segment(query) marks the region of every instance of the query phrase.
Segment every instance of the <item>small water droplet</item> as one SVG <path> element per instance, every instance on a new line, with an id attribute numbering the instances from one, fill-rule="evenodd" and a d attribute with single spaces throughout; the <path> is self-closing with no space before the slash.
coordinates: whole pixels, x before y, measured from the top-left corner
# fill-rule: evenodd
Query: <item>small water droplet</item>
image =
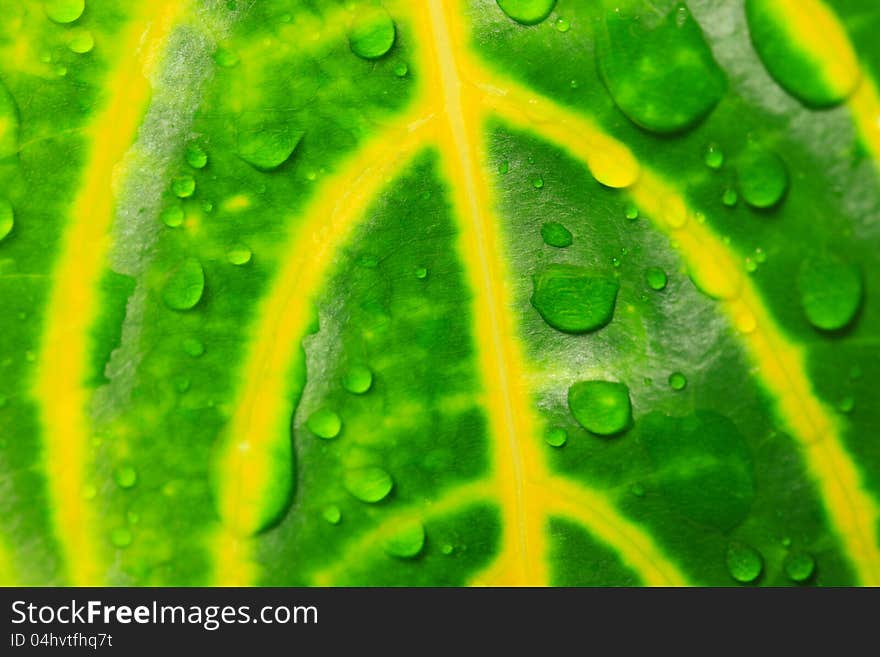
<path id="1" fill-rule="evenodd" d="M 338 524 L 341 520 L 342 515 L 339 507 L 335 505 L 329 505 L 324 507 L 321 513 L 324 520 L 333 525 Z"/>
<path id="2" fill-rule="evenodd" d="M 634 496 L 639 497 L 643 497 L 645 494 L 645 490 L 643 485 L 639 483 L 633 483 L 630 487 L 630 491 Z"/>
<path id="3" fill-rule="evenodd" d="M 428 271 L 426 267 L 421 266 L 416 268 L 415 273 L 415 277 L 419 279 L 424 279 L 428 276 Z"/>
<path id="4" fill-rule="evenodd" d="M 569 333 L 582 333 L 596 330 L 605 326 L 611 321 L 614 312 L 619 285 L 615 279 L 597 275 L 585 268 L 569 265 L 553 264 L 533 276 L 533 294 L 531 298 L 532 305 L 549 325 L 558 330 Z"/>
<path id="5" fill-rule="evenodd" d="M 757 247 L 754 252 L 754 258 L 757 263 L 762 264 L 766 262 L 767 258 L 766 252 L 762 248 Z"/>
<path id="6" fill-rule="evenodd" d="M 733 207 L 737 205 L 738 199 L 738 195 L 736 191 L 732 188 L 726 188 L 722 194 L 721 200 L 723 204 L 728 207 Z"/>
<path id="7" fill-rule="evenodd" d="M 67 47 L 73 52 L 77 54 L 86 54 L 93 50 L 95 43 L 94 37 L 90 31 L 85 29 L 78 29 L 71 32 Z"/>
<path id="8" fill-rule="evenodd" d="M 367 367 L 363 365 L 352 365 L 343 376 L 342 380 L 343 386 L 346 390 L 354 394 L 364 394 L 370 390 L 373 382 L 373 375 L 371 370 Z"/>
<path id="9" fill-rule="evenodd" d="M 639 218 L 639 211 L 638 207 L 634 204 L 628 204 L 625 209 L 625 217 L 629 220 L 633 221 Z"/>
<path id="10" fill-rule="evenodd" d="M 618 269 L 621 265 L 621 259 L 616 256 L 612 256 L 611 261 L 612 266 Z"/>
<path id="11" fill-rule="evenodd" d="M 556 3 L 556 0 L 497 0 L 497 4 L 508 17 L 517 22 L 524 25 L 535 25 L 545 20 L 552 11 Z"/>
<path id="12" fill-rule="evenodd" d="M 813 556 L 807 552 L 801 551 L 794 551 L 785 558 L 783 565 L 784 571 L 790 580 L 798 583 L 802 583 L 808 581 L 814 573 L 816 564 Z"/>
<path id="13" fill-rule="evenodd" d="M 0 241 L 6 238 L 13 230 L 15 221 L 14 218 L 14 211 L 10 203 L 6 200 L 0 199 Z"/>
<path id="14" fill-rule="evenodd" d="M 564 33 L 570 30 L 570 25 L 569 21 L 561 17 L 556 20 L 555 25 L 558 32 Z"/>
<path id="15" fill-rule="evenodd" d="M 792 544 L 792 540 L 790 537 L 786 536 L 781 541 L 782 545 L 785 547 L 790 547 Z"/>
<path id="16" fill-rule="evenodd" d="M 306 425 L 312 433 L 321 438 L 326 439 L 332 439 L 338 436 L 342 427 L 342 422 L 340 417 L 335 411 L 325 408 L 321 408 L 314 412 L 307 420 Z"/>
<path id="17" fill-rule="evenodd" d="M 159 216 L 165 225 L 172 228 L 179 227 L 184 222 L 185 215 L 182 207 L 178 205 L 172 205 L 163 210 Z"/>
<path id="18" fill-rule="evenodd" d="M 656 291 L 660 291 L 666 288 L 668 280 L 667 276 L 664 270 L 658 267 L 648 267 L 645 272 L 645 280 L 650 288 Z"/>
<path id="19" fill-rule="evenodd" d="M 547 222 L 542 225 L 541 230 L 541 235 L 544 242 L 549 246 L 557 248 L 565 248 L 569 246 L 573 243 L 573 238 L 571 232 L 562 224 L 558 222 Z"/>
<path id="20" fill-rule="evenodd" d="M 545 443 L 554 447 L 561 447 L 566 444 L 568 438 L 566 430 L 561 427 L 550 427 L 545 434 Z"/>
<path id="21" fill-rule="evenodd" d="M 748 273 L 754 273 L 757 269 L 757 262 L 750 257 L 746 257 L 744 261 L 745 269 Z"/>
<path id="22" fill-rule="evenodd" d="M 123 527 L 112 530 L 110 538 L 111 544 L 115 547 L 120 548 L 124 548 L 130 545 L 132 541 L 132 535 L 129 529 Z"/>
<path id="23" fill-rule="evenodd" d="M 396 38 L 396 31 L 394 23 L 388 13 L 383 9 L 377 7 L 364 10 L 356 17 L 348 37 L 350 48 L 359 57 L 370 60 L 379 58 L 386 54 L 393 46 Z"/>
<path id="24" fill-rule="evenodd" d="M 425 532 L 424 527 L 421 522 L 415 521 L 411 521 L 403 523 L 394 529 L 393 533 L 384 540 L 383 544 L 384 550 L 388 555 L 400 558 L 415 558 L 422 550 L 425 543 Z"/>
<path id="25" fill-rule="evenodd" d="M 229 68 L 236 66 L 239 61 L 238 55 L 234 52 L 228 49 L 222 47 L 218 47 L 214 54 L 214 60 L 220 67 Z"/>
<path id="26" fill-rule="evenodd" d="M 183 175 L 174 178 L 172 182 L 172 190 L 175 195 L 180 198 L 189 198 L 194 194 L 196 187 L 195 179 L 189 175 Z"/>
<path id="27" fill-rule="evenodd" d="M 239 244 L 230 248 L 227 252 L 227 260 L 232 264 L 238 266 L 244 265 L 250 262 L 252 258 L 252 250 L 245 245 Z"/>
<path id="28" fill-rule="evenodd" d="M 188 164 L 195 169 L 202 169 L 207 165 L 208 159 L 208 154 L 198 143 L 190 143 L 187 147 L 185 156 Z"/>
<path id="29" fill-rule="evenodd" d="M 850 396 L 846 396 L 839 401 L 837 405 L 837 410 L 843 413 L 851 413 L 855 406 L 855 401 L 854 397 Z"/>
<path id="30" fill-rule="evenodd" d="M 679 391 L 683 390 L 687 386 L 687 381 L 686 377 L 683 373 L 679 372 L 673 372 L 668 378 L 668 383 L 670 387 L 674 390 Z"/>
<path id="31" fill-rule="evenodd" d="M 384 469 L 377 467 L 364 467 L 348 470 L 344 476 L 343 485 L 349 493 L 359 500 L 368 503 L 378 502 L 386 498 L 393 488 L 393 481 L 391 477 Z"/>
<path id="32" fill-rule="evenodd" d="M 631 422 L 631 406 L 628 387 L 622 383 L 606 381 L 580 381 L 570 387 L 568 393 L 568 404 L 574 418 L 585 428 L 593 433 L 604 436 L 609 436 L 617 434 L 628 428 Z"/>
<path id="33" fill-rule="evenodd" d="M 543 188 L 544 184 L 544 181 L 542 177 L 538 176 L 534 178 L 533 177 L 532 184 L 535 189 L 539 189 Z"/>
<path id="34" fill-rule="evenodd" d="M 442 545 L 441 550 L 442 554 L 447 555 L 453 554 L 452 553 L 454 549 L 453 545 L 449 543 L 446 543 Z"/>
<path id="35" fill-rule="evenodd" d="M 751 583 L 758 579 L 763 569 L 763 559 L 760 553 L 752 547 L 742 542 L 733 542 L 728 546 L 726 554 L 726 566 L 731 577 L 738 582 L 743 583 Z"/>
<path id="36" fill-rule="evenodd" d="M 572 79 L 569 84 L 570 89 L 577 89 L 579 86 L 579 82 L 578 84 L 577 80 Z"/>
<path id="37" fill-rule="evenodd" d="M 118 486 L 122 488 L 131 488 L 137 483 L 137 472 L 132 466 L 126 465 L 116 470 L 114 478 Z"/>
<path id="38" fill-rule="evenodd" d="M 197 358 L 204 354 L 205 350 L 204 344 L 196 338 L 188 337 L 183 340 L 182 344 L 184 352 L 192 357 Z"/>
<path id="39" fill-rule="evenodd" d="M 718 145 L 714 143 L 710 143 L 706 148 L 704 155 L 704 162 L 706 166 L 714 170 L 720 169 L 724 161 L 724 157 L 723 153 Z"/>
<path id="40" fill-rule="evenodd" d="M 789 182 L 788 173 L 784 162 L 774 153 L 752 145 L 739 158 L 737 164 L 737 174 L 739 190 L 745 200 L 750 206 L 760 209 L 771 208 L 779 203 L 787 190 Z"/>
<path id="41" fill-rule="evenodd" d="M 397 77 L 401 78 L 405 77 L 408 73 L 408 65 L 405 63 L 398 63 L 394 69 L 394 73 Z"/>
<path id="42" fill-rule="evenodd" d="M 832 331 L 844 328 L 854 319 L 862 303 L 863 291 L 862 277 L 857 267 L 831 255 L 823 255 L 805 259 L 799 268 L 798 283 L 801 305 L 807 318 L 814 327 L 826 331 Z"/>
<path id="43" fill-rule="evenodd" d="M 182 311 L 188 310 L 196 306 L 203 296 L 205 285 L 204 271 L 199 261 L 192 258 L 186 258 L 172 272 L 163 289 L 162 294 L 163 301 L 170 309 Z"/>
<path id="44" fill-rule="evenodd" d="M 81 17 L 85 8 L 85 0 L 44 0 L 44 8 L 48 17 L 53 21 L 60 24 L 66 24 L 74 22 Z"/>

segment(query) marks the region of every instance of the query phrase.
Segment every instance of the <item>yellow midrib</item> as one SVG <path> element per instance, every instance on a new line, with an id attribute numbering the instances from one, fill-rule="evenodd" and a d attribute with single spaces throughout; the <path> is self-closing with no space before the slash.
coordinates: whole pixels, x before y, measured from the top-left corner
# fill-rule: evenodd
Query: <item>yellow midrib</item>
<path id="1" fill-rule="evenodd" d="M 89 161 L 84 168 L 85 176 L 72 208 L 55 267 L 37 366 L 33 392 L 40 405 L 50 506 L 53 510 L 54 525 L 70 583 L 76 585 L 99 584 L 103 575 L 99 549 L 96 544 L 91 510 L 83 498 L 88 445 L 91 438 L 88 411 L 90 392 L 85 386 L 88 374 L 89 350 L 89 332 L 98 310 L 98 283 L 106 262 L 109 245 L 109 235 L 114 216 L 114 180 L 119 172 L 115 170 L 134 140 L 150 96 L 148 69 L 154 64 L 178 15 L 184 11 L 188 3 L 164 0 L 140 5 L 143 12 L 133 20 L 119 46 L 123 59 L 106 86 L 113 91 L 103 109 L 85 133 L 91 145 Z"/>

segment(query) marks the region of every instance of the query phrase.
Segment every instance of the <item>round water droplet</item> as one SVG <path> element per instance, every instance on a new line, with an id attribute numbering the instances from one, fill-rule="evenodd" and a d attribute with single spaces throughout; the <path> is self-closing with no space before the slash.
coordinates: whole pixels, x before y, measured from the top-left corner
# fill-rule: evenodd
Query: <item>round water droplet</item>
<path id="1" fill-rule="evenodd" d="M 717 144 L 711 143 L 706 148 L 704 155 L 704 163 L 710 168 L 715 170 L 720 169 L 724 161 L 724 155 L 720 148 Z"/>
<path id="2" fill-rule="evenodd" d="M 0 199 L 0 241 L 6 238 L 12 231 L 14 227 L 14 211 L 10 203 L 6 200 Z"/>
<path id="3" fill-rule="evenodd" d="M 862 279 L 858 268 L 830 255 L 823 255 L 806 259 L 801 265 L 798 276 L 798 283 L 801 305 L 810 323 L 818 329 L 829 331 L 837 330 L 845 327 L 854 319 L 862 303 L 863 290 Z"/>
<path id="4" fill-rule="evenodd" d="M 202 169 L 207 165 L 208 159 L 208 154 L 198 143 L 192 143 L 187 146 L 185 157 L 188 164 L 195 169 Z"/>
<path id="5" fill-rule="evenodd" d="M 196 187 L 195 179 L 189 175 L 182 175 L 174 178 L 172 182 L 172 190 L 175 195 L 180 198 L 189 198 L 194 194 Z"/>
<path id="6" fill-rule="evenodd" d="M 386 498 L 393 488 L 393 481 L 391 477 L 384 469 L 377 467 L 365 467 L 350 470 L 345 473 L 343 483 L 346 490 L 358 500 L 368 503 L 378 502 Z"/>
<path id="7" fill-rule="evenodd" d="M 667 276 L 664 270 L 658 267 L 648 267 L 645 272 L 645 280 L 650 288 L 656 291 L 664 290 L 668 281 Z"/>
<path id="8" fill-rule="evenodd" d="M 619 257 L 613 256 L 611 259 L 611 263 L 613 267 L 618 268 L 621 266 L 621 261 Z"/>
<path id="9" fill-rule="evenodd" d="M 173 205 L 163 210 L 160 216 L 161 219 L 165 225 L 172 228 L 179 227 L 183 222 L 185 217 L 184 212 L 182 207 L 178 205 Z"/>
<path id="10" fill-rule="evenodd" d="M 361 365 L 352 365 L 344 375 L 342 379 L 343 387 L 348 391 L 354 394 L 363 394 L 369 391 L 372 385 L 373 379 L 372 371 L 368 367 Z"/>
<path id="11" fill-rule="evenodd" d="M 386 54 L 392 47 L 395 41 L 396 35 L 395 25 L 388 13 L 380 8 L 372 8 L 362 12 L 356 17 L 348 37 L 351 50 L 359 57 L 370 60 L 379 58 Z"/>
<path id="12" fill-rule="evenodd" d="M 454 549 L 453 545 L 448 543 L 446 543 L 442 545 L 441 550 L 442 554 L 447 555 L 453 554 L 452 553 Z"/>
<path id="13" fill-rule="evenodd" d="M 763 569 L 763 559 L 760 553 L 752 547 L 742 542 L 733 542 L 728 547 L 726 554 L 726 565 L 729 573 L 734 580 L 741 583 L 751 583 L 758 579 Z"/>
<path id="14" fill-rule="evenodd" d="M 533 276 L 533 292 L 531 303 L 546 322 L 555 329 L 570 333 L 582 333 L 596 330 L 608 324 L 613 316 L 619 285 L 615 279 L 596 275 L 587 269 L 571 265 L 553 264 Z"/>
<path id="15" fill-rule="evenodd" d="M 687 380 L 684 374 L 680 372 L 675 372 L 670 375 L 668 379 L 668 383 L 670 387 L 674 390 L 679 391 L 684 389 L 687 384 Z"/>
<path id="16" fill-rule="evenodd" d="M 764 252 L 760 247 L 756 247 L 755 252 L 754 258 L 757 263 L 762 264 L 766 262 L 767 258 L 766 252 Z"/>
<path id="17" fill-rule="evenodd" d="M 197 305 L 203 296 L 205 285 L 204 271 L 199 261 L 193 258 L 188 258 L 183 261 L 173 270 L 162 291 L 162 299 L 169 308 L 182 311 L 191 309 Z"/>
<path id="18" fill-rule="evenodd" d="M 80 29 L 72 31 L 68 43 L 68 48 L 73 52 L 77 54 L 85 54 L 93 50 L 95 43 L 94 37 L 90 31 L 85 29 Z"/>
<path id="19" fill-rule="evenodd" d="M 204 354 L 205 350 L 204 344 L 196 338 L 188 337 L 183 340 L 182 346 L 185 353 L 194 358 L 197 358 Z"/>
<path id="20" fill-rule="evenodd" d="M 780 202 L 787 190 L 789 181 L 788 174 L 785 164 L 776 154 L 761 148 L 752 146 L 747 149 L 739 158 L 737 164 L 737 173 L 739 190 L 745 201 L 753 207 L 761 209 L 771 208 Z"/>
<path id="21" fill-rule="evenodd" d="M 568 438 L 567 433 L 564 428 L 558 427 L 553 427 L 548 429 L 545 435 L 545 443 L 554 447 L 560 447 L 566 444 Z"/>
<path id="22" fill-rule="evenodd" d="M 815 570 L 815 558 L 810 554 L 803 551 L 795 551 L 788 555 L 784 560 L 783 567 L 786 574 L 790 580 L 799 583 L 805 582 L 811 578 Z"/>
<path id="23" fill-rule="evenodd" d="M 408 67 L 406 63 L 398 63 L 394 69 L 394 73 L 397 77 L 401 78 L 405 77 L 408 73 Z"/>
<path id="24" fill-rule="evenodd" d="M 556 0 L 497 0 L 497 4 L 508 17 L 517 22 L 524 25 L 535 25 L 545 20 L 552 11 L 556 3 Z"/>
<path id="25" fill-rule="evenodd" d="M 572 385 L 568 392 L 568 404 L 574 418 L 585 428 L 595 434 L 606 436 L 618 434 L 629 427 L 631 420 L 631 406 L 628 387 L 624 384 L 606 381 L 581 381 Z"/>
<path id="26" fill-rule="evenodd" d="M 417 267 L 414 273 L 415 273 L 416 278 L 420 279 L 424 279 L 427 277 L 428 271 L 426 267 Z"/>
<path id="27" fill-rule="evenodd" d="M 238 137 L 238 155 L 256 169 L 267 172 L 277 169 L 289 159 L 301 141 L 304 133 L 293 129 L 286 121 L 267 118 L 262 121 L 257 120 L 247 121 L 239 128 Z"/>
<path id="28" fill-rule="evenodd" d="M 119 548 L 124 548 L 130 545 L 132 541 L 132 533 L 126 528 L 116 528 L 111 532 L 110 539 L 112 546 Z"/>
<path id="29" fill-rule="evenodd" d="M 340 416 L 335 412 L 329 409 L 323 408 L 314 412 L 307 420 L 306 425 L 312 433 L 321 438 L 326 439 L 331 439 L 338 436 L 342 427 L 342 422 Z"/>
<path id="30" fill-rule="evenodd" d="M 131 488 L 137 483 L 137 472 L 132 466 L 121 466 L 116 472 L 114 477 L 117 484 L 122 488 Z"/>
<path id="31" fill-rule="evenodd" d="M 234 52 L 225 48 L 221 47 L 214 52 L 214 61 L 220 66 L 226 68 L 234 67 L 239 61 L 238 55 Z"/>
<path id="32" fill-rule="evenodd" d="M 341 511 L 338 506 L 334 505 L 331 505 L 324 507 L 321 513 L 324 520 L 331 524 L 335 525 L 340 522 L 342 516 Z"/>
<path id="33" fill-rule="evenodd" d="M 234 265 L 241 266 L 250 262 L 252 258 L 252 250 L 245 245 L 239 244 L 230 248 L 227 252 L 227 260 Z"/>
<path id="34" fill-rule="evenodd" d="M 402 558 L 412 558 L 418 555 L 423 549 L 425 542 L 425 533 L 424 526 L 419 521 L 412 521 L 403 524 L 395 528 L 392 534 L 384 540 L 383 545 L 385 552 L 391 556 Z"/>
<path id="35" fill-rule="evenodd" d="M 558 248 L 565 248 L 569 246 L 573 243 L 573 238 L 571 232 L 565 226 L 558 222 L 547 222 L 542 225 L 541 230 L 541 235 L 543 240 L 547 245 Z"/>
<path id="36" fill-rule="evenodd" d="M 639 215 L 639 211 L 638 207 L 634 204 L 628 204 L 625 209 L 625 214 L 626 218 L 632 221 L 638 219 Z"/>
<path id="37" fill-rule="evenodd" d="M 542 177 L 538 176 L 534 178 L 533 177 L 532 184 L 535 189 L 539 189 L 543 188 L 544 184 L 544 181 Z"/>
<path id="38" fill-rule="evenodd" d="M 737 205 L 738 199 L 738 195 L 736 191 L 732 188 L 726 188 L 722 194 L 721 200 L 724 205 L 728 207 L 733 207 Z"/>
<path id="39" fill-rule="evenodd" d="M 570 30 L 570 25 L 569 21 L 563 18 L 558 18 L 555 24 L 557 31 L 564 33 Z"/>
<path id="40" fill-rule="evenodd" d="M 837 405 L 837 410 L 843 413 L 850 413 L 855 407 L 855 401 L 854 397 L 850 396 L 846 396 L 839 401 Z"/>
<path id="41" fill-rule="evenodd" d="M 744 261 L 745 270 L 749 273 L 754 273 L 757 269 L 757 263 L 750 257 L 746 257 Z"/>
<path id="42" fill-rule="evenodd" d="M 44 0 L 44 7 L 47 15 L 52 21 L 62 24 L 67 24 L 76 21 L 83 14 L 85 7 L 85 0 Z"/>

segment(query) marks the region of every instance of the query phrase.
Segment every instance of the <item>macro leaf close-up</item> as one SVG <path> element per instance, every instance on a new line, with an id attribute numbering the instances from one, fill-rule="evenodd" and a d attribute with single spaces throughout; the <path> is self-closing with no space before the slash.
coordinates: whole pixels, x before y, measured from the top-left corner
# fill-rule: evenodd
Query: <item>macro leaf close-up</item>
<path id="1" fill-rule="evenodd" d="M 0 586 L 880 586 L 880 145 L 880 4 L 859 0 L 0 0 Z"/>

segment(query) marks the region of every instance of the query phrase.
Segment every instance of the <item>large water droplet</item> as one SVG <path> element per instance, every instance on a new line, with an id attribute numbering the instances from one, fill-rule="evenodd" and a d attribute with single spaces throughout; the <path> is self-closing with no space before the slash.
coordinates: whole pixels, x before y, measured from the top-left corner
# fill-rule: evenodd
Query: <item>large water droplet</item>
<path id="1" fill-rule="evenodd" d="M 631 420 L 631 406 L 628 387 L 624 384 L 606 381 L 581 381 L 572 385 L 568 392 L 568 404 L 573 416 L 582 426 L 593 433 L 605 436 L 617 434 L 629 427 Z"/>
<path id="2" fill-rule="evenodd" d="M 183 261 L 173 270 L 162 291 L 162 299 L 168 307 L 177 310 L 188 310 L 196 306 L 201 299 L 205 288 L 205 282 L 204 271 L 199 261 L 193 258 L 188 258 Z"/>
<path id="3" fill-rule="evenodd" d="M 185 155 L 187 163 L 192 167 L 196 169 L 202 169 L 207 165 L 208 159 L 208 154 L 198 143 L 192 143 L 187 146 Z"/>
<path id="4" fill-rule="evenodd" d="M 535 25 L 545 20 L 552 11 L 556 3 L 556 0 L 497 0 L 497 4 L 508 17 L 517 22 L 524 25 Z"/>
<path id="5" fill-rule="evenodd" d="M 303 131 L 294 130 L 283 118 L 265 116 L 260 119 L 246 119 L 238 131 L 238 153 L 241 158 L 257 169 L 263 171 L 270 171 L 278 168 L 290 158 L 304 135 Z"/>
<path id="6" fill-rule="evenodd" d="M 83 14 L 85 7 L 85 0 L 44 0 L 44 6 L 47 16 L 53 21 L 62 24 L 66 24 L 74 22 Z"/>
<path id="7" fill-rule="evenodd" d="M 332 439 L 339 435 L 342 427 L 342 422 L 340 417 L 334 410 L 323 408 L 314 412 L 308 419 L 306 424 L 310 431 L 320 438 L 327 439 Z"/>
<path id="8" fill-rule="evenodd" d="M 172 205 L 162 211 L 160 218 L 166 226 L 173 228 L 182 225 L 185 217 L 183 208 L 178 205 Z"/>
<path id="9" fill-rule="evenodd" d="M 755 146 L 746 149 L 737 161 L 737 173 L 739 190 L 745 201 L 753 207 L 761 209 L 769 208 L 779 203 L 787 189 L 789 181 L 786 167 L 784 163 L 776 154 Z"/>
<path id="10" fill-rule="evenodd" d="M 664 270 L 658 267 L 649 267 L 645 272 L 645 280 L 650 288 L 656 291 L 661 291 L 667 286 L 667 276 Z"/>
<path id="11" fill-rule="evenodd" d="M 843 328 L 853 320 L 861 305 L 863 293 L 862 278 L 857 267 L 830 255 L 823 255 L 806 259 L 800 266 L 798 277 L 798 286 L 802 308 L 811 324 L 822 330 L 830 331 Z"/>
<path id="12" fill-rule="evenodd" d="M 180 198 L 189 198 L 194 194 L 196 186 L 195 179 L 189 175 L 183 175 L 174 178 L 172 182 L 172 190 L 175 195 Z"/>
<path id="13" fill-rule="evenodd" d="M 581 333 L 599 329 L 610 322 L 614 311 L 619 284 L 614 278 L 599 276 L 584 268 L 571 265 L 553 264 L 533 276 L 533 292 L 531 303 L 547 323 L 558 330 L 571 333 Z"/>
<path id="14" fill-rule="evenodd" d="M 801 551 L 794 551 L 785 558 L 783 566 L 785 572 L 789 579 L 798 583 L 803 583 L 810 579 L 814 573 L 815 569 L 815 559 L 811 554 Z"/>
<path id="15" fill-rule="evenodd" d="M 742 542 L 733 542 L 728 547 L 726 554 L 726 565 L 729 573 L 733 579 L 741 583 L 752 583 L 759 577 L 763 569 L 763 559 L 760 553 L 752 547 Z"/>
<path id="16" fill-rule="evenodd" d="M 597 54 L 602 77 L 616 104 L 629 119 L 643 128 L 660 133 L 673 133 L 693 126 L 710 112 L 722 97 L 726 87 L 725 76 L 715 61 L 698 24 L 682 4 L 658 21 L 651 21 L 649 15 L 639 16 L 628 15 L 624 10 L 610 10 L 605 13 L 604 30 L 599 30 Z"/>
<path id="17" fill-rule="evenodd" d="M 395 25 L 388 13 L 380 8 L 370 8 L 360 13 L 355 20 L 348 37 L 351 50 L 360 57 L 366 59 L 377 59 L 386 54 L 393 46 L 396 35 Z"/>
<path id="18" fill-rule="evenodd" d="M 10 203 L 6 200 L 0 199 L 0 241 L 6 238 L 12 231 L 14 227 L 14 211 Z"/>
<path id="19" fill-rule="evenodd" d="M 71 33 L 68 43 L 68 48 L 73 52 L 77 54 L 85 54 L 93 50 L 95 43 L 94 37 L 90 31 L 85 29 L 77 29 Z"/>
<path id="20" fill-rule="evenodd" d="M 227 259 L 232 265 L 241 266 L 249 263 L 252 257 L 252 252 L 250 248 L 242 244 L 237 244 L 229 249 L 227 252 Z"/>
<path id="21" fill-rule="evenodd" d="M 547 245 L 559 248 L 564 248 L 570 246 L 573 242 L 572 234 L 565 226 L 558 222 L 547 222 L 542 225 L 541 229 L 541 233 L 543 240 Z"/>
<path id="22" fill-rule="evenodd" d="M 829 107 L 840 103 L 856 89 L 861 78 L 859 61 L 845 30 L 831 9 L 822 0 L 747 0 L 745 8 L 752 43 L 768 72 L 782 87 L 805 104 L 812 107 Z"/>
<path id="23" fill-rule="evenodd" d="M 386 498 L 393 488 L 393 481 L 391 477 L 384 469 L 377 467 L 364 467 L 350 470 L 345 473 L 343 483 L 346 490 L 358 500 L 368 503 L 378 502 Z"/>
<path id="24" fill-rule="evenodd" d="M 348 391 L 354 394 L 364 394 L 370 390 L 373 380 L 373 375 L 371 370 L 367 367 L 363 365 L 353 365 L 347 370 L 342 379 L 343 387 Z"/>
<path id="25" fill-rule="evenodd" d="M 424 527 L 421 522 L 415 521 L 410 521 L 400 525 L 393 530 L 393 533 L 384 540 L 383 545 L 385 552 L 391 556 L 402 558 L 412 558 L 418 555 L 423 549 L 425 542 L 425 532 Z"/>
<path id="26" fill-rule="evenodd" d="M 566 443 L 568 438 L 567 433 L 563 427 L 550 427 L 545 434 L 545 440 L 547 444 L 556 447 L 562 447 Z"/>

